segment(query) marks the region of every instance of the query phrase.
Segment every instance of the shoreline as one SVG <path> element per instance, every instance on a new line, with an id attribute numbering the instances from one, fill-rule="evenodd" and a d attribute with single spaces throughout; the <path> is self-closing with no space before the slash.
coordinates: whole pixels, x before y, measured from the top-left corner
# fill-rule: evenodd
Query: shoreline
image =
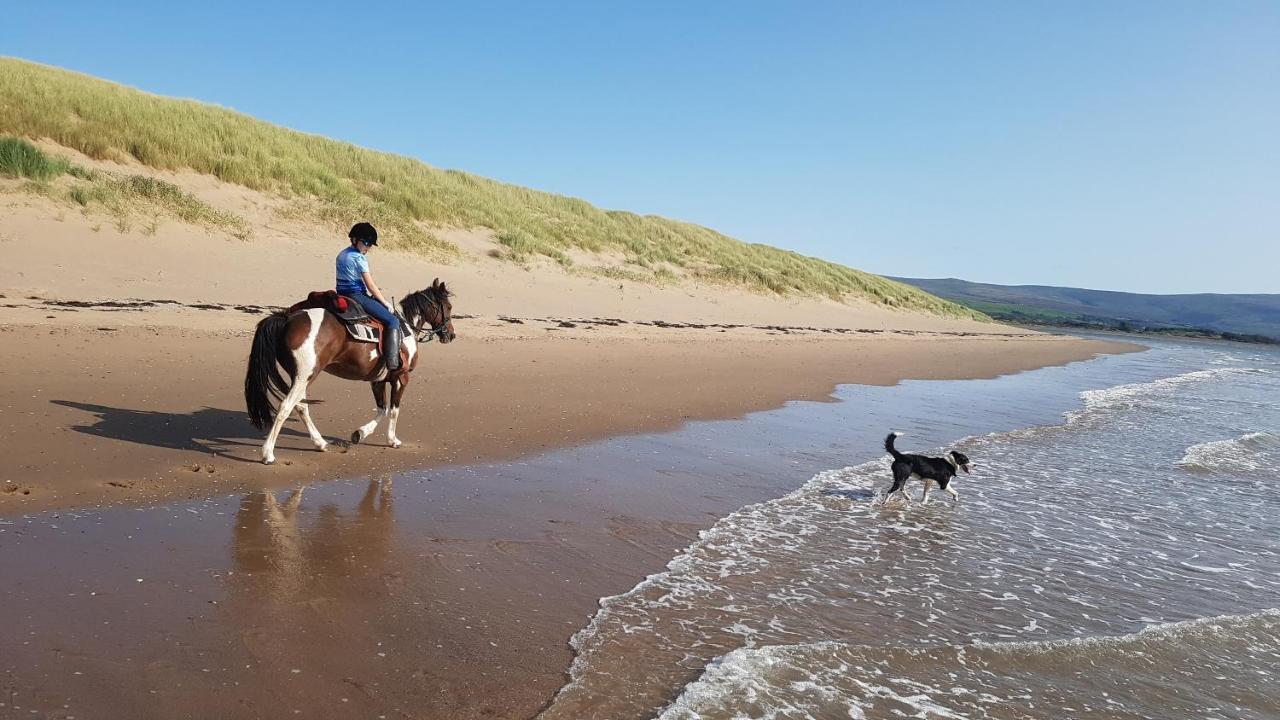
<path id="1" fill-rule="evenodd" d="M 327 453 L 315 452 L 295 418 L 282 433 L 274 467 L 257 463 L 262 436 L 247 423 L 240 391 L 250 332 L 143 325 L 135 312 L 124 325 L 119 314 L 96 313 L 104 323 L 7 324 L 1 328 L 0 367 L 27 369 L 0 373 L 0 406 L 5 407 L 13 449 L 0 475 L 0 514 L 122 503 L 136 505 L 398 471 L 514 458 L 617 436 L 677 429 L 686 421 L 734 418 L 796 400 L 825 400 L 839 384 L 891 385 L 906 379 L 960 379 L 990 377 L 1140 349 L 1135 345 L 1038 334 L 977 336 L 971 332 L 829 337 L 818 330 L 785 332 L 767 328 L 616 327 L 590 324 L 567 328 L 550 318 L 513 325 L 508 318 L 473 318 L 457 322 L 461 339 L 448 346 L 429 345 L 405 398 L 399 433 L 406 446 L 393 450 L 385 446 L 385 423 L 363 444 L 352 446 L 345 438 L 372 415 L 367 385 L 324 376 L 312 386 L 313 416 L 331 446 Z"/>
<path id="2" fill-rule="evenodd" d="M 286 492 L 270 492 L 275 483 L 217 484 L 218 498 L 91 511 L 29 514 L 2 527 L 11 550 L 0 557 L 0 572 L 24 580 L 7 589 L 3 598 L 16 612 L 13 641 L 0 641 L 0 651 L 15 662 L 14 682 L 25 708 L 70 703 L 77 717 L 88 707 L 124 711 L 138 718 L 167 718 L 195 705 L 222 717 L 279 717 L 302 709 L 310 717 L 532 718 L 548 705 L 565 682 L 573 654 L 568 642 L 596 613 L 601 598 L 628 592 L 729 512 L 786 493 L 816 470 L 807 460 L 849 432 L 834 418 L 859 418 L 869 411 L 814 389 L 813 404 L 729 424 L 687 427 L 678 434 L 630 435 L 510 462 L 444 465 L 428 471 L 321 482 Z M 913 364 L 911 358 L 939 358 L 932 337 L 899 341 L 876 338 L 842 346 L 856 357 L 862 377 L 888 387 L 903 373 L 947 375 L 976 363 L 991 369 L 991 353 L 1006 365 L 1026 363 L 1032 349 L 1045 361 L 1043 338 L 958 342 L 946 365 Z M 782 343 L 770 336 L 758 343 L 736 338 L 755 371 L 833 354 L 827 344 Z M 703 335 L 692 345 L 669 341 L 665 352 L 707 357 Z M 483 354 L 506 362 L 505 341 L 476 343 Z M 681 368 L 660 350 L 645 356 L 673 374 Z M 1055 352 L 1079 355 L 1090 345 L 1049 341 Z M 824 428 L 807 448 L 791 441 L 811 435 L 803 418 Z M 896 404 L 870 411 L 880 425 L 895 415 Z M 537 344 L 562 349 L 582 344 L 562 337 Z M 480 374 L 492 371 L 459 358 L 459 366 Z M 862 437 L 855 454 L 875 453 Z M 721 375 L 733 363 L 719 351 Z"/>
<path id="3" fill-rule="evenodd" d="M 369 386 L 322 375 L 310 393 L 312 417 L 332 447 L 319 454 L 292 419 L 279 439 L 276 466 L 257 463 L 262 436 L 246 421 L 242 394 L 244 365 L 254 327 L 267 308 L 287 304 L 332 281 L 334 254 L 348 243 L 331 227 L 278 215 L 278 199 L 190 172 L 155 173 L 218 208 L 241 214 L 258 230 L 252 243 L 201 227 L 166 220 L 142 229 L 104 225 L 101 217 L 0 187 L 1 247 L 9 261 L 0 273 L 0 398 L 11 455 L 0 473 L 0 514 L 117 503 L 141 504 L 397 470 L 511 458 L 612 436 L 677 428 L 685 420 L 730 418 L 797 399 L 825 399 L 839 383 L 890 384 L 902 379 L 989 377 L 1138 347 L 1045 335 L 993 323 L 907 312 L 865 300 L 771 295 L 690 280 L 657 286 L 594 273 L 618 258 L 582 254 L 569 270 L 544 262 L 521 266 L 499 259 L 504 249 L 491 230 L 432 227 L 432 231 L 465 253 L 449 266 L 409 253 L 386 251 L 376 257 L 378 283 L 395 296 L 443 279 L 453 292 L 458 340 L 448 346 L 426 346 L 404 400 L 398 431 L 406 446 L 385 448 L 385 425 L 358 447 L 347 444 L 352 431 L 373 417 Z"/>

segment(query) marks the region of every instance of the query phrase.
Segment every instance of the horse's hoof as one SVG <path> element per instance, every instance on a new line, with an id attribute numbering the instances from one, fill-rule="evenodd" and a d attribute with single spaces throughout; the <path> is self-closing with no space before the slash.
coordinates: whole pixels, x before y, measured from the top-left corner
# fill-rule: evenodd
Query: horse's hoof
<path id="1" fill-rule="evenodd" d="M 316 446 L 316 450 L 319 452 L 327 452 L 328 443 L 322 443 Z"/>
<path id="2" fill-rule="evenodd" d="M 389 442 L 389 446 L 392 448 L 397 448 L 401 447 L 402 443 L 400 440 L 396 439 Z"/>
<path id="3" fill-rule="evenodd" d="M 360 430 L 358 430 L 353 432 L 350 439 L 351 439 L 352 444 L 359 444 L 361 441 L 363 436 Z"/>
<path id="4" fill-rule="evenodd" d="M 264 457 L 261 462 L 265 465 L 272 465 L 275 461 L 274 457 Z"/>

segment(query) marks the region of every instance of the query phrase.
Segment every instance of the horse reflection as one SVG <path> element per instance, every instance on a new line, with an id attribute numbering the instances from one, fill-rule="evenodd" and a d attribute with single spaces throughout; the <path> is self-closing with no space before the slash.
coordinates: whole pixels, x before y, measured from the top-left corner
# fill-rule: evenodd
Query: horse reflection
<path id="1" fill-rule="evenodd" d="M 322 606 L 339 615 L 353 608 L 380 602 L 379 587 L 386 587 L 386 578 L 398 575 L 391 571 L 395 524 L 391 477 L 371 479 L 353 513 L 343 512 L 337 504 L 328 501 L 309 513 L 303 504 L 304 488 L 293 490 L 281 500 L 272 492 L 255 492 L 244 497 L 238 511 L 233 540 L 234 573 L 230 576 L 234 597 L 251 616 L 265 611 L 292 614 L 299 605 Z"/>

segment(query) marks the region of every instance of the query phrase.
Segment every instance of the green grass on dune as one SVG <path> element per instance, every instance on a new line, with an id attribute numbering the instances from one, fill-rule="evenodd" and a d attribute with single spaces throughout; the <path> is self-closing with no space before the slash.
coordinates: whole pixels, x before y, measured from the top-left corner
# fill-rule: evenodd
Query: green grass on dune
<path id="1" fill-rule="evenodd" d="M 69 170 L 70 164 L 67 160 L 50 156 L 24 140 L 11 137 L 0 137 L 0 174 L 40 181 L 47 181 L 62 175 Z"/>
<path id="2" fill-rule="evenodd" d="M 103 173 L 76 165 L 65 158 L 50 155 L 23 139 L 0 136 L 0 176 L 28 179 L 26 189 L 41 195 L 66 200 L 89 211 L 100 210 L 116 218 L 116 225 L 123 230 L 139 215 L 151 216 L 150 228 L 153 232 L 158 222 L 157 216 L 165 215 L 189 223 L 225 229 L 242 238 L 250 236 L 248 224 L 236 215 L 216 209 L 175 185 L 166 181 L 141 175 Z M 65 179 L 64 183 L 54 184 L 58 179 Z"/>
<path id="3" fill-rule="evenodd" d="M 621 252 L 627 262 L 658 278 L 684 276 L 782 294 L 820 295 L 839 300 L 854 297 L 889 306 L 950 316 L 987 319 L 980 313 L 940 299 L 915 288 L 837 264 L 764 245 L 747 244 L 698 225 L 627 212 L 601 210 L 582 200 L 528 189 L 456 171 L 435 168 L 418 161 L 279 127 L 224 108 L 193 101 L 160 97 L 84 75 L 10 58 L 0 58 L 0 133 L 29 138 L 46 138 L 95 158 L 137 162 L 164 170 L 192 169 L 234 183 L 294 199 L 293 211 L 341 224 L 360 217 L 386 228 L 389 244 L 428 254 L 452 254 L 457 250 L 418 225 L 490 228 L 516 262 L 543 255 L 569 267 L 571 250 Z"/>

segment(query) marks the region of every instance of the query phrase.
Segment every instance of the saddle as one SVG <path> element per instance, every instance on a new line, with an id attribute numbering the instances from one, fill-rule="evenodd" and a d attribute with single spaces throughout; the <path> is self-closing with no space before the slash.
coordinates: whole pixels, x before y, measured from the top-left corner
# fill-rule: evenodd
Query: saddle
<path id="1" fill-rule="evenodd" d="M 296 312 L 309 309 L 323 309 L 337 317 L 343 324 L 351 338 L 360 342 L 379 343 L 385 328 L 382 322 L 366 313 L 359 303 L 353 299 L 339 294 L 334 290 L 309 292 L 307 299 L 291 306 L 286 313 L 291 315 Z"/>

